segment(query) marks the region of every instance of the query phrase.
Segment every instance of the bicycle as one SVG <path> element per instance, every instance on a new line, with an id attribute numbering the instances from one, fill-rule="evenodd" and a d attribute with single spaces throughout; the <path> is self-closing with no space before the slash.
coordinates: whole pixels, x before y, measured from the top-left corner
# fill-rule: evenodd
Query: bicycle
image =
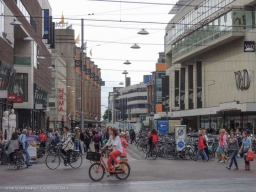
<path id="1" fill-rule="evenodd" d="M 53 170 L 58 168 L 61 162 L 61 158 L 63 161 L 67 160 L 67 158 L 60 150 L 60 145 L 58 145 L 54 148 L 56 149 L 50 153 L 49 152 L 45 160 L 45 162 L 46 166 L 50 169 Z M 70 154 L 70 161 L 68 163 L 71 167 L 75 169 L 80 167 L 82 164 L 82 160 L 83 162 L 82 156 L 79 151 L 71 151 Z"/>
<path id="2" fill-rule="evenodd" d="M 29 168 L 28 167 L 28 165 L 26 165 L 26 156 L 25 151 L 20 149 L 21 148 L 15 148 L 14 150 L 13 157 L 12 155 L 14 163 L 18 170 L 19 170 L 23 167 Z"/>
<path id="3" fill-rule="evenodd" d="M 0 164 L 2 164 L 2 165 L 7 163 L 8 157 L 6 150 L 6 144 L 0 144 Z"/>
<path id="4" fill-rule="evenodd" d="M 157 143 L 156 145 L 152 144 L 153 145 L 151 149 L 150 144 L 147 144 L 147 145 L 146 149 L 147 147 L 145 154 L 145 159 L 146 159 L 150 156 L 155 160 L 157 158 L 159 151 L 160 148 L 157 147 Z"/>
<path id="5" fill-rule="evenodd" d="M 108 170 L 101 153 L 93 152 L 87 152 L 87 154 L 86 159 L 91 161 L 92 162 L 93 162 L 89 169 L 89 174 L 90 178 L 94 181 L 98 181 L 102 180 L 104 176 L 106 171 L 109 172 L 110 176 L 114 176 L 118 179 L 121 180 L 125 180 L 129 177 L 130 173 L 130 165 L 126 162 L 129 160 L 125 159 L 119 159 L 120 169 L 115 169 L 112 171 Z"/>

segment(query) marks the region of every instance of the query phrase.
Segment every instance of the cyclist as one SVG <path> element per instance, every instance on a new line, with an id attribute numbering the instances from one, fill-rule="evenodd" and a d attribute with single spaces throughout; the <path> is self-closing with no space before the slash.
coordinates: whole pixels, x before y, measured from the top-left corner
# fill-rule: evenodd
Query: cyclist
<path id="1" fill-rule="evenodd" d="M 67 132 L 69 131 L 69 128 L 66 126 L 64 126 L 63 131 L 64 132 L 61 140 L 62 147 L 61 151 L 66 157 L 66 159 L 64 161 L 64 165 L 67 166 L 67 163 L 70 163 L 70 155 L 74 147 L 73 140 L 72 142 L 72 137 L 71 133 Z"/>
<path id="2" fill-rule="evenodd" d="M 110 148 L 108 149 L 110 150 L 114 149 L 113 150 L 109 155 L 108 162 L 107 160 L 108 166 L 108 170 L 111 171 L 113 170 L 113 168 L 111 164 L 112 161 L 114 161 L 115 166 L 113 167 L 117 168 L 119 167 L 119 163 L 116 157 L 121 155 L 123 153 L 123 149 L 120 138 L 118 135 L 118 130 L 109 126 L 109 132 L 110 136 L 108 141 L 104 147 L 103 146 L 102 150 L 108 147 Z M 108 146 L 112 146 L 110 147 Z"/>
<path id="3" fill-rule="evenodd" d="M 148 150 L 147 154 L 151 154 L 149 153 L 151 152 L 153 148 L 156 144 L 158 140 L 158 134 L 156 129 L 154 127 L 147 137 L 148 139 L 148 143 L 150 147 Z"/>

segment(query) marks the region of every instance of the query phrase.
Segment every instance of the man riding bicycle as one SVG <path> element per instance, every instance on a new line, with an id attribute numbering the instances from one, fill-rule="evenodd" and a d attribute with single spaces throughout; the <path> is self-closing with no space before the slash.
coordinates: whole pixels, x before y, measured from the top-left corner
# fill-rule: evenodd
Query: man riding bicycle
<path id="1" fill-rule="evenodd" d="M 67 158 L 66 160 L 65 158 L 64 165 L 67 166 L 67 162 L 69 165 L 70 161 L 70 155 L 74 147 L 73 140 L 72 142 L 72 137 L 71 133 L 67 132 L 69 131 L 69 128 L 66 126 L 64 126 L 63 131 L 64 132 L 62 138 L 60 142 L 61 142 L 62 147 L 61 151 Z"/>

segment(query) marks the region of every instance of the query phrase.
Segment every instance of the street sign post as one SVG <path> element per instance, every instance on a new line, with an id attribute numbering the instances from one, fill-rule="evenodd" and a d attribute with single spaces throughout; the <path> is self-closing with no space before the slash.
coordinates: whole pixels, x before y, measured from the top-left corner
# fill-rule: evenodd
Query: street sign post
<path id="1" fill-rule="evenodd" d="M 186 130 L 186 125 L 175 125 L 175 138 L 177 149 L 177 151 L 181 151 L 185 146 Z"/>
<path id="2" fill-rule="evenodd" d="M 159 133 L 163 134 L 167 134 L 169 129 L 169 121 L 167 120 L 158 120 L 157 123 L 157 128 Z"/>

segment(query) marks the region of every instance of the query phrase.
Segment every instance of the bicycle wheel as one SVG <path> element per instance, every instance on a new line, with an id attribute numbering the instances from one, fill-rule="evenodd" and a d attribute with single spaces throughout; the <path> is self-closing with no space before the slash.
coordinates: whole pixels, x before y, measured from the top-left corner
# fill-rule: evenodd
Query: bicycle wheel
<path id="1" fill-rule="evenodd" d="M 60 161 L 60 156 L 57 154 L 50 154 L 52 153 L 48 154 L 45 160 L 45 163 L 48 168 L 52 170 L 57 169 L 59 167 L 60 163 L 61 159 Z"/>
<path id="2" fill-rule="evenodd" d="M 122 170 L 122 171 L 119 172 L 114 175 L 120 180 L 125 180 L 129 177 L 130 173 L 130 168 L 129 164 L 125 162 L 121 162 L 120 165 L 120 166 Z"/>
<path id="3" fill-rule="evenodd" d="M 94 163 L 90 166 L 89 171 L 89 177 L 94 181 L 99 181 L 103 179 L 101 178 L 103 178 L 105 174 L 105 170 L 104 166 L 99 163 Z"/>
<path id="4" fill-rule="evenodd" d="M 1 153 L 0 156 L 0 164 L 4 165 L 5 164 L 7 163 L 7 158 L 8 160 L 7 154 L 3 153 Z"/>
<path id="5" fill-rule="evenodd" d="M 82 158 L 82 154 L 81 156 L 80 152 L 78 152 L 72 151 L 70 155 L 70 166 L 73 168 L 79 168 L 82 164 L 83 159 Z"/>
<path id="6" fill-rule="evenodd" d="M 171 159 L 171 160 L 175 158 L 176 156 L 176 150 L 174 149 L 169 149 L 171 150 L 167 150 L 166 153 L 166 157 L 167 159 Z"/>
<path id="7" fill-rule="evenodd" d="M 151 154 L 152 152 L 152 159 L 156 160 L 155 159 L 157 158 L 159 150 L 157 150 L 159 149 L 155 147 L 153 148 Z"/>
<path id="8" fill-rule="evenodd" d="M 141 145 L 143 144 L 139 143 L 137 146 L 137 148 L 140 152 L 142 150 L 142 146 Z"/>

